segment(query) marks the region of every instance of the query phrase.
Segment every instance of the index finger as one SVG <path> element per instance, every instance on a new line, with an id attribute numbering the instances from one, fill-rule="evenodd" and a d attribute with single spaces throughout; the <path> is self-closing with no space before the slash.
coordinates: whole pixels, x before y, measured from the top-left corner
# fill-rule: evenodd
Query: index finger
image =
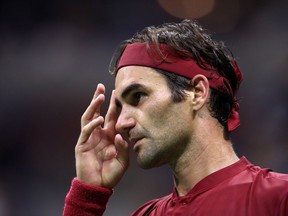
<path id="1" fill-rule="evenodd" d="M 94 94 L 91 102 L 95 99 L 101 94 L 105 94 L 105 86 L 101 83 L 100 82 L 97 86 L 96 90 Z"/>
<path id="2" fill-rule="evenodd" d="M 82 127 L 86 125 L 87 123 L 88 122 L 99 116 L 100 114 L 101 105 L 102 105 L 105 99 L 104 92 L 105 94 L 105 86 L 101 83 L 97 85 L 97 88 L 89 105 L 83 114 L 81 120 L 81 125 Z"/>
<path id="3" fill-rule="evenodd" d="M 107 113 L 105 117 L 104 127 L 107 128 L 114 128 L 117 120 L 117 106 L 115 102 L 115 90 L 113 90 L 111 94 L 111 96 L 109 106 Z"/>

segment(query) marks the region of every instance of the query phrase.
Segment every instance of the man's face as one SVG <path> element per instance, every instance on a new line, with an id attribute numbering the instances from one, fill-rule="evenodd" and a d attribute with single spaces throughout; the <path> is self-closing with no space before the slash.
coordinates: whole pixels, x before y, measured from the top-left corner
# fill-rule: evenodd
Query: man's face
<path id="1" fill-rule="evenodd" d="M 138 155 L 137 160 L 139 164 L 142 168 L 150 168 L 162 165 L 168 163 L 174 163 L 185 149 L 186 146 L 191 139 L 192 120 L 192 110 L 188 100 L 176 103 L 171 100 L 171 91 L 167 85 L 165 77 L 151 68 L 139 66 L 128 66 L 120 69 L 117 74 L 115 85 L 115 100 L 119 110 L 119 116 L 116 125 L 116 130 L 121 133 L 127 135 L 135 151 Z"/>

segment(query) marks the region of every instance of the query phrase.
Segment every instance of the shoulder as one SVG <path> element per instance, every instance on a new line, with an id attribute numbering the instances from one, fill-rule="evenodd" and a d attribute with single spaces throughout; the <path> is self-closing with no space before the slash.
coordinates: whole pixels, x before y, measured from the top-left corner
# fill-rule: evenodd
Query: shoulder
<path id="1" fill-rule="evenodd" d="M 238 195 L 241 196 L 246 196 L 246 198 L 256 199 L 261 201 L 265 200 L 269 201 L 273 200 L 278 202 L 284 199 L 287 199 L 288 195 L 288 174 L 284 174 L 275 172 L 268 168 L 263 168 L 259 166 L 256 166 L 249 162 L 246 158 L 242 158 L 241 171 L 236 175 L 231 178 L 223 187 L 226 185 L 229 189 L 233 191 L 237 194 L 241 191 L 243 192 Z"/>
<path id="2" fill-rule="evenodd" d="M 218 185 L 215 191 L 216 196 L 210 196 L 209 199 L 214 198 L 217 202 L 224 203 L 230 202 L 230 207 L 242 206 L 238 209 L 242 211 L 240 215 L 267 215 L 287 216 L 288 208 L 288 174 L 284 174 L 272 171 L 271 169 L 263 168 L 252 164 L 248 161 L 242 159 L 242 163 L 237 174 Z M 219 192 L 223 193 L 220 197 L 218 196 Z M 246 212 L 253 212 L 249 214 Z"/>
<path id="3" fill-rule="evenodd" d="M 256 176 L 254 182 L 255 190 L 258 195 L 257 198 L 259 204 L 261 203 L 265 205 L 270 206 L 271 212 L 271 214 L 273 210 L 275 216 L 276 215 L 287 215 L 288 207 L 288 175 L 280 173 L 274 172 L 271 170 L 264 169 L 260 169 L 260 170 Z M 257 202 L 256 199 L 255 202 Z"/>
<path id="4" fill-rule="evenodd" d="M 250 192 L 255 195 L 255 199 L 257 196 L 261 201 L 267 200 L 267 202 L 273 203 L 273 202 L 277 203 L 281 203 L 285 202 L 286 207 L 288 204 L 287 202 L 288 198 L 288 174 L 286 174 L 275 172 L 270 169 L 264 168 L 262 168 L 258 166 L 251 165 L 248 169 L 249 169 L 252 179 L 250 187 Z"/>
<path id="5" fill-rule="evenodd" d="M 268 168 L 262 168 L 258 166 L 251 165 L 248 169 L 249 169 L 252 174 L 253 178 L 253 182 L 256 184 L 262 185 L 269 186 L 268 188 L 273 188 L 284 187 L 288 192 L 288 174 L 281 173 L 275 172 Z"/>
<path id="6" fill-rule="evenodd" d="M 269 179 L 277 181 L 288 184 L 288 174 L 273 172 L 271 169 L 267 174 L 266 178 Z"/>
<path id="7" fill-rule="evenodd" d="M 288 191 L 288 174 L 286 174 L 275 172 L 271 169 L 269 168 L 263 168 L 259 166 L 257 166 L 253 164 L 244 157 L 243 156 L 237 166 L 232 167 L 234 171 L 237 167 L 240 170 L 236 175 L 232 177 L 232 180 L 238 184 L 245 185 L 252 188 L 257 187 L 263 187 L 263 189 L 276 189 L 282 188 L 285 192 L 285 190 Z"/>

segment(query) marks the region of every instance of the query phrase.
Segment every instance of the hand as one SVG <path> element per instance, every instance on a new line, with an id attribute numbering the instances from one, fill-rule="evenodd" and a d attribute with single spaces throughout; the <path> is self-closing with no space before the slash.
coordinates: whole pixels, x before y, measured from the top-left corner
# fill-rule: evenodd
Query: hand
<path id="1" fill-rule="evenodd" d="M 81 133 L 75 148 L 76 164 L 76 171 L 78 180 L 87 184 L 109 188 L 114 188 L 123 176 L 128 167 L 129 161 L 128 143 L 123 139 L 121 135 L 116 133 L 115 126 L 117 119 L 117 107 L 115 103 L 114 90 L 112 93 L 108 110 L 105 119 L 100 115 L 100 109 L 105 100 L 105 86 L 102 84 L 98 84 L 95 94 L 90 104 L 82 116 L 81 121 Z"/>

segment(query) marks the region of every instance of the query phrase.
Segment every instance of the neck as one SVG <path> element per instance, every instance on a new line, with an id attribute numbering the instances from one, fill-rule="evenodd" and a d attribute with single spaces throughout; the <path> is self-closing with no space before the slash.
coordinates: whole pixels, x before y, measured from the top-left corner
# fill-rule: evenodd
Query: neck
<path id="1" fill-rule="evenodd" d="M 193 143 L 190 144 L 182 155 L 175 162 L 170 164 L 174 174 L 175 185 L 178 192 L 179 196 L 183 196 L 187 194 L 197 183 L 207 176 L 213 173 L 238 161 L 239 159 L 235 153 L 233 149 L 231 141 L 218 136 L 217 133 L 213 134 L 212 135 L 210 130 L 209 136 L 208 134 L 202 134 L 194 139 Z"/>

